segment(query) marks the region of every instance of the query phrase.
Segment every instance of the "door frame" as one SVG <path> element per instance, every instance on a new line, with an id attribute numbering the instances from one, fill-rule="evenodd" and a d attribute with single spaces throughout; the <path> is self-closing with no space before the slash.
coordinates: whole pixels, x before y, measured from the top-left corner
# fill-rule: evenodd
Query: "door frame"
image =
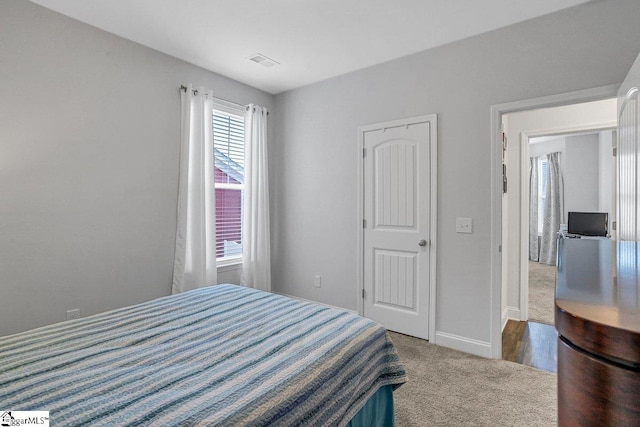
<path id="1" fill-rule="evenodd" d="M 502 234 L 502 194 L 503 189 L 502 164 L 502 115 L 520 111 L 560 106 L 600 100 L 617 97 L 620 85 L 616 84 L 594 88 L 494 105 L 490 106 L 491 134 L 491 215 L 490 250 L 491 265 L 490 272 L 490 334 L 491 358 L 501 359 L 502 355 Z"/>
<path id="2" fill-rule="evenodd" d="M 364 285 L 364 161 L 365 157 L 364 146 L 364 136 L 366 132 L 381 129 L 402 126 L 407 126 L 418 123 L 429 122 L 430 126 L 430 189 L 429 212 L 430 216 L 429 275 L 429 328 L 428 332 L 429 342 L 435 344 L 436 334 L 436 275 L 437 229 L 437 114 L 431 114 L 360 126 L 358 128 L 357 159 L 358 188 L 357 207 L 357 244 L 358 250 L 357 273 L 357 309 L 359 315 L 363 315 L 364 307 L 363 299 Z"/>

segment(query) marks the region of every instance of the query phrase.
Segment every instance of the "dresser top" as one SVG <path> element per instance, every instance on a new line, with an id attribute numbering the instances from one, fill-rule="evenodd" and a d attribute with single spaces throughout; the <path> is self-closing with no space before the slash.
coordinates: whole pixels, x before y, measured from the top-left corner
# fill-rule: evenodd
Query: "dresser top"
<path id="1" fill-rule="evenodd" d="M 629 348 L 614 350 L 612 356 L 640 361 L 640 348 L 636 344 L 640 339 L 640 242 L 624 241 L 614 241 L 607 239 L 559 239 L 555 302 L 556 306 L 556 326 L 560 334 L 589 351 L 600 352 L 604 342 L 617 337 L 628 344 Z M 570 321 L 572 328 L 567 327 Z"/>

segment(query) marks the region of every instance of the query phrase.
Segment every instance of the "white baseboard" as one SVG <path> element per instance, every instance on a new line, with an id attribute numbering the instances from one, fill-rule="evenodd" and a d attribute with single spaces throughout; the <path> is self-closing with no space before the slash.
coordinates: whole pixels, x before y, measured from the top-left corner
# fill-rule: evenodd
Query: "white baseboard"
<path id="1" fill-rule="evenodd" d="M 447 333 L 436 331 L 436 341 L 438 345 L 461 351 L 483 357 L 488 358 L 492 357 L 491 347 L 490 343 Z"/>
<path id="2" fill-rule="evenodd" d="M 509 319 L 520 321 L 520 309 L 516 307 L 507 306 L 504 310 L 502 314 L 502 329 L 500 330 L 504 330 L 506 324 Z"/>
<path id="3" fill-rule="evenodd" d="M 358 312 L 357 311 L 348 309 L 327 304 L 295 296 L 283 293 L 272 291 L 272 293 L 276 294 L 297 300 L 301 301 L 320 305 L 325 306 L 331 308 L 337 309 L 350 312 L 354 314 L 358 314 Z"/>

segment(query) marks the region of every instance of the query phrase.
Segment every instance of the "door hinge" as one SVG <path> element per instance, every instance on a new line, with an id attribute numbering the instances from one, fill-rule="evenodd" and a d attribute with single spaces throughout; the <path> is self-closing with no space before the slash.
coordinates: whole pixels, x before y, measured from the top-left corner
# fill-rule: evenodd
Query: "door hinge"
<path id="1" fill-rule="evenodd" d="M 365 296 L 365 291 L 366 290 L 362 289 L 362 297 L 364 300 Z"/>
<path id="2" fill-rule="evenodd" d="M 617 147 L 613 147 L 612 151 L 613 153 L 613 157 L 616 157 L 617 155 Z"/>
<path id="3" fill-rule="evenodd" d="M 498 250 L 499 253 L 503 252 L 502 251 L 502 245 L 499 245 Z"/>
<path id="4" fill-rule="evenodd" d="M 363 158 L 366 157 L 366 148 L 363 148 L 363 153 L 362 151 L 363 157 Z"/>
<path id="5" fill-rule="evenodd" d="M 365 227 L 366 229 L 366 219 L 363 219 L 362 224 L 364 229 Z"/>
<path id="6" fill-rule="evenodd" d="M 612 221 L 612 230 L 615 231 L 616 231 L 617 223 L 617 221 Z"/>

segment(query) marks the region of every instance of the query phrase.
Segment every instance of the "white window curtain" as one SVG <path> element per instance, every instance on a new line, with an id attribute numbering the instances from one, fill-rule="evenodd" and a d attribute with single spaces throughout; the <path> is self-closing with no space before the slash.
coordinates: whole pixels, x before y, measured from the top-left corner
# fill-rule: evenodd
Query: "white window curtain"
<path id="1" fill-rule="evenodd" d="M 270 234 L 269 203 L 268 172 L 267 145 L 267 121 L 268 113 L 266 109 L 255 105 L 248 105 L 245 117 L 245 184 L 243 210 L 243 264 L 241 281 L 243 285 L 267 291 L 271 291 Z"/>
<path id="2" fill-rule="evenodd" d="M 529 260 L 538 262 L 539 258 L 538 224 L 538 200 L 539 196 L 538 191 L 539 182 L 538 171 L 538 157 L 530 157 L 530 166 L 529 174 L 530 178 L 529 193 Z"/>
<path id="3" fill-rule="evenodd" d="M 556 152 L 547 155 L 548 171 L 546 190 L 546 197 L 544 210 L 543 227 L 540 248 L 539 262 L 550 265 L 556 265 L 557 247 L 557 235 L 561 221 L 563 217 L 564 204 L 563 183 L 560 159 L 560 153 Z"/>
<path id="4" fill-rule="evenodd" d="M 214 179 L 214 155 L 212 130 L 213 96 L 201 88 L 195 91 L 190 83 L 186 89 L 181 91 L 181 143 L 177 219 L 176 245 L 172 291 L 174 294 L 217 283 L 216 256 L 215 202 Z"/>

